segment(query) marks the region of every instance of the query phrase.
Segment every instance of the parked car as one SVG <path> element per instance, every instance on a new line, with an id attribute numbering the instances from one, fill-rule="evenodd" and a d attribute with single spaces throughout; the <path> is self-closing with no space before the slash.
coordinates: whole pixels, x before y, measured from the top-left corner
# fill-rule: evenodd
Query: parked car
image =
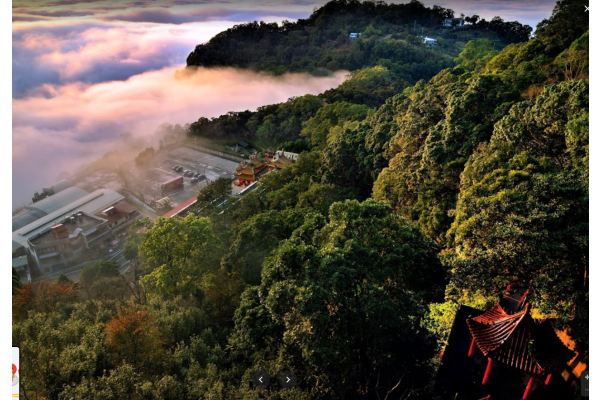
<path id="1" fill-rule="evenodd" d="M 196 177 L 192 177 L 191 182 L 194 183 L 198 182 L 198 178 Z"/>
<path id="2" fill-rule="evenodd" d="M 171 168 L 175 171 L 177 171 L 179 167 L 178 165 L 175 165 Z"/>
<path id="3" fill-rule="evenodd" d="M 198 177 L 198 178 L 200 181 L 205 180 L 206 180 L 206 176 L 202 174 L 201 173 Z"/>
<path id="4" fill-rule="evenodd" d="M 178 172 L 182 172 L 183 171 L 183 167 L 181 166 L 177 166 L 179 167 L 175 170 Z"/>

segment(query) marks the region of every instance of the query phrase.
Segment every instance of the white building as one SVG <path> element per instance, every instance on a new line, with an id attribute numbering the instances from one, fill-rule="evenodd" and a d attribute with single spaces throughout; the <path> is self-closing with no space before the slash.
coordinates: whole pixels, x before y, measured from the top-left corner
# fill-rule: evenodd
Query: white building
<path id="1" fill-rule="evenodd" d="M 86 191 L 77 187 L 69 187 L 65 189 L 58 191 L 54 194 L 41 200 L 27 206 L 12 218 L 12 230 L 13 232 L 28 225 L 45 216 L 61 208 L 90 194 Z"/>
<path id="2" fill-rule="evenodd" d="M 463 27 L 464 25 L 464 19 L 462 18 L 448 18 L 444 20 L 443 25 L 445 27 L 452 27 L 454 26 L 459 27 Z"/>
<path id="3" fill-rule="evenodd" d="M 424 38 L 424 42 L 428 47 L 430 46 L 437 45 L 438 43 L 437 39 L 428 37 L 426 37 Z"/>

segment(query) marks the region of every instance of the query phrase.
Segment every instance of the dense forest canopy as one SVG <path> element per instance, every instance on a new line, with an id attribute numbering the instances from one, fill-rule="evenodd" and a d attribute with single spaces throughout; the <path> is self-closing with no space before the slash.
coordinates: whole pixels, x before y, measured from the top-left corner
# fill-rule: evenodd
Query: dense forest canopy
<path id="1" fill-rule="evenodd" d="M 130 285 L 106 262 L 85 269 L 78 284 L 65 279 L 28 286 L 13 282 L 13 344 L 21 347 L 24 392 L 46 399 L 320 399 L 437 398 L 432 387 L 437 363 L 459 303 L 484 309 L 497 301 L 498 293 L 513 281 L 528 287 L 535 315 L 549 317 L 577 343 L 578 349 L 587 359 L 589 327 L 589 227 L 589 26 L 580 0 L 561 0 L 530 40 L 522 37 L 500 50 L 487 38 L 471 39 L 453 58 L 451 65 L 440 64 L 430 79 L 412 82 L 396 70 L 397 59 L 370 65 L 359 60 L 348 82 L 319 96 L 303 96 L 251 112 L 232 112 L 212 120 L 201 118 L 189 126 L 189 134 L 215 138 L 242 138 L 303 151 L 291 167 L 263 176 L 258 189 L 241 198 L 232 196 L 229 180 L 218 180 L 201 192 L 194 212 L 186 217 L 139 222 L 130 233 L 125 252 L 143 276 L 139 285 Z M 189 56 L 193 60 L 204 57 L 215 65 L 239 65 L 237 46 L 267 40 L 316 40 L 318 29 L 330 29 L 333 41 L 353 26 L 382 29 L 420 16 L 419 25 L 434 26 L 453 11 L 413 2 L 392 6 L 381 2 L 333 1 L 298 23 L 244 25 L 221 34 Z M 294 389 L 255 389 L 250 376 L 260 368 L 275 377 L 284 369 L 292 369 L 301 379 Z M 294 64 L 289 58 L 273 58 L 257 51 L 252 68 Z M 231 44 L 228 51 L 211 57 L 210 47 Z M 319 51 L 321 44 L 308 41 L 303 51 Z M 415 52 L 431 52 L 423 46 Z"/>
<path id="2" fill-rule="evenodd" d="M 289 71 L 306 71 L 316 74 L 323 74 L 337 69 L 355 70 L 368 66 L 375 66 L 382 59 L 392 60 L 403 78 L 413 83 L 422 78 L 427 79 L 436 73 L 435 68 L 450 61 L 440 53 L 420 51 L 418 34 L 426 32 L 438 33 L 442 20 L 455 16 L 453 11 L 439 6 L 425 7 L 421 2 L 414 0 L 404 4 L 387 4 L 382 1 L 334 0 L 315 10 L 309 18 L 294 22 L 284 21 L 280 26 L 276 23 L 253 22 L 237 25 L 217 35 L 208 42 L 197 46 L 187 59 L 188 66 L 233 66 L 281 73 Z M 504 44 L 526 41 L 533 30 L 517 22 L 506 22 L 497 16 L 489 22 L 474 15 L 467 20 L 478 33 L 493 31 Z M 349 33 L 361 33 L 361 37 L 354 42 L 349 39 Z"/>

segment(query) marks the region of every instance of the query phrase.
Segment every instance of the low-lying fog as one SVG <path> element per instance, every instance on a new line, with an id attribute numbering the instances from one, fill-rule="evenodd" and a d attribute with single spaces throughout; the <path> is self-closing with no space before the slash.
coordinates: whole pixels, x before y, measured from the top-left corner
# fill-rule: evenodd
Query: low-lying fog
<path id="1" fill-rule="evenodd" d="M 167 67 L 162 69 L 133 76 L 126 80 L 89 84 L 76 83 L 57 85 L 47 84 L 39 86 L 26 97 L 13 99 L 13 206 L 29 202 L 34 191 L 52 185 L 60 175 L 71 174 L 79 166 L 92 161 L 118 146 L 120 135 L 127 132 L 147 140 L 149 145 L 156 129 L 161 123 L 180 124 L 191 123 L 202 117 L 215 117 L 232 111 L 254 110 L 259 106 L 282 102 L 293 96 L 321 93 L 342 83 L 348 73 L 341 71 L 329 77 L 314 77 L 307 74 L 288 74 L 278 77 L 231 68 L 219 69 L 201 69 L 184 74 L 185 78 L 175 78 L 176 67 Z"/>

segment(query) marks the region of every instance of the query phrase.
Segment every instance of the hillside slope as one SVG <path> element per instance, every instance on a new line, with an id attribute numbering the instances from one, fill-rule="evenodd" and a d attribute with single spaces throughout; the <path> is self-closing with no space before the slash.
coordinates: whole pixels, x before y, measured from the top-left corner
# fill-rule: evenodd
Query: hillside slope
<path id="1" fill-rule="evenodd" d="M 454 14 L 452 10 L 436 6 L 429 8 L 414 0 L 405 4 L 387 4 L 381 1 L 334 0 L 315 10 L 311 16 L 293 23 L 285 21 L 280 26 L 276 23 L 253 22 L 236 26 L 217 35 L 208 42 L 197 46 L 187 59 L 187 66 L 231 66 L 279 73 L 304 71 L 319 75 L 342 69 L 352 71 L 377 65 L 385 65 L 398 77 L 413 84 L 420 79 L 428 79 L 442 69 L 451 66 L 453 58 L 460 52 L 466 36 L 482 38 L 498 39 L 500 46 L 528 39 L 532 29 L 517 22 L 505 23 L 500 17 L 488 22 L 483 20 L 467 27 L 467 35 L 441 29 L 441 22 Z M 424 51 L 423 35 L 441 38 L 435 50 Z M 358 39 L 350 40 L 349 33 L 362 33 Z"/>

